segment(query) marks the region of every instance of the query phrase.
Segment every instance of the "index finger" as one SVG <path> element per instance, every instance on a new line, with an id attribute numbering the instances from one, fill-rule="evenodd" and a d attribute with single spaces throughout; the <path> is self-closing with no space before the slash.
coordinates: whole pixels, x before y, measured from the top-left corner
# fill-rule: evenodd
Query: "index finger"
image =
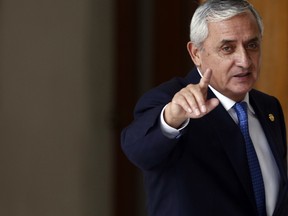
<path id="1" fill-rule="evenodd" d="M 212 70 L 211 69 L 207 69 L 203 75 L 203 76 L 200 81 L 199 84 L 200 88 L 208 88 L 208 84 L 209 85 L 212 74 Z"/>

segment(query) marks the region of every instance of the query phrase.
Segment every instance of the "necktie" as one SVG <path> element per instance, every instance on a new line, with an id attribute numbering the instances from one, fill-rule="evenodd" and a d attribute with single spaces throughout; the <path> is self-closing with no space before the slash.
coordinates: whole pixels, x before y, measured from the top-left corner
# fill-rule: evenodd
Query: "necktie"
<path id="1" fill-rule="evenodd" d="M 248 162 L 252 183 L 253 188 L 256 202 L 258 213 L 259 216 L 265 216 L 266 214 L 265 193 L 263 180 L 261 171 L 259 163 L 256 152 L 249 134 L 248 124 L 247 109 L 247 104 L 246 102 L 242 102 L 240 103 L 236 103 L 234 106 L 239 122 L 239 126 L 244 138 L 246 146 L 246 151 Z"/>

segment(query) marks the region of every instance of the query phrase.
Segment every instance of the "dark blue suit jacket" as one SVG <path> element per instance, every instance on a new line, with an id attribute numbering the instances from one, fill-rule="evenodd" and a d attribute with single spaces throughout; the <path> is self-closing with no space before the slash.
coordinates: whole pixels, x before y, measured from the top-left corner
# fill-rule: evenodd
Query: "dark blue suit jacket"
<path id="1" fill-rule="evenodd" d="M 175 78 L 147 92 L 139 101 L 136 106 L 134 120 L 122 133 L 122 149 L 130 160 L 143 171 L 148 199 L 148 211 L 150 216 L 257 216 L 256 209 L 245 151 L 244 140 L 238 127 L 221 104 L 208 114 L 200 119 L 191 119 L 189 124 L 178 139 L 168 139 L 160 132 L 159 121 L 160 113 L 164 106 L 170 102 L 175 93 L 190 83 L 199 83 L 200 77 L 195 69 L 185 78 Z M 279 169 L 281 178 L 280 192 L 274 216 L 288 216 L 288 194 L 286 148 L 286 129 L 282 110 L 277 99 L 255 90 L 250 91 L 250 101 L 263 128 Z M 216 97 L 209 89 L 208 98 Z M 274 122 L 269 119 L 269 114 L 273 114 L 275 118 Z"/>

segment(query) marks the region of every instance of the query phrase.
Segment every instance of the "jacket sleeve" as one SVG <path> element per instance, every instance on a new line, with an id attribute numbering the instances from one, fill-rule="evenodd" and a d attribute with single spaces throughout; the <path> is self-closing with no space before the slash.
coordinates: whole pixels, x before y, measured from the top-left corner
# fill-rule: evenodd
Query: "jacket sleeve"
<path id="1" fill-rule="evenodd" d="M 174 79 L 155 88 L 143 95 L 138 102 L 134 111 L 134 120 L 129 126 L 123 129 L 121 136 L 121 145 L 122 149 L 130 161 L 143 170 L 148 170 L 160 164 L 167 159 L 177 144 L 178 140 L 176 139 L 170 139 L 163 135 L 160 128 L 160 114 L 165 105 L 171 101 L 175 93 L 179 91 L 183 86 L 181 80 L 177 79 Z"/>

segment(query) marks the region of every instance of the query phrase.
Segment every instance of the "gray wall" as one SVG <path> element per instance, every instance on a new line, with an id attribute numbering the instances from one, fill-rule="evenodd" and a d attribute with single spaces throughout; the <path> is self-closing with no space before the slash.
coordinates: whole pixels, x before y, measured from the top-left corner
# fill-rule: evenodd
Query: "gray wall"
<path id="1" fill-rule="evenodd" d="M 112 0 L 25 0 L 1 0 L 0 5 L 0 146 L 0 215 L 11 216 L 29 216 L 33 215 L 50 216 L 93 216 L 112 216 L 112 189 L 113 182 L 111 120 L 113 81 L 113 10 Z"/>

